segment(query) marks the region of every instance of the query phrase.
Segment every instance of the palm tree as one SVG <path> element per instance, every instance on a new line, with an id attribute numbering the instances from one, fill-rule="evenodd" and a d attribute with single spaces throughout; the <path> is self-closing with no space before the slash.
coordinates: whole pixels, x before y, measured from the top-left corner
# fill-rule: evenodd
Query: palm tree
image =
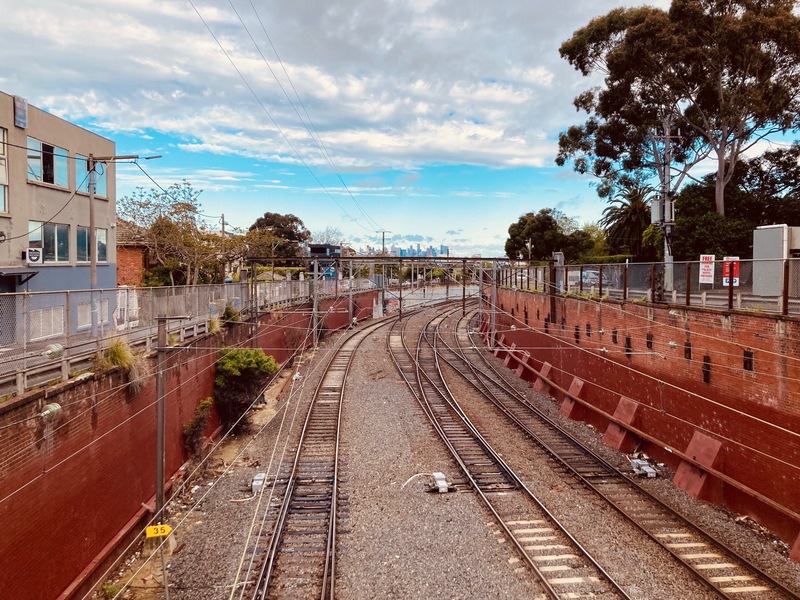
<path id="1" fill-rule="evenodd" d="M 599 223 L 605 229 L 607 240 L 613 252 L 617 252 L 626 247 L 633 256 L 639 256 L 642 251 L 642 234 L 649 227 L 651 220 L 650 198 L 654 191 L 653 187 L 637 182 L 632 182 L 621 189 L 610 201 L 610 205 L 604 211 Z"/>

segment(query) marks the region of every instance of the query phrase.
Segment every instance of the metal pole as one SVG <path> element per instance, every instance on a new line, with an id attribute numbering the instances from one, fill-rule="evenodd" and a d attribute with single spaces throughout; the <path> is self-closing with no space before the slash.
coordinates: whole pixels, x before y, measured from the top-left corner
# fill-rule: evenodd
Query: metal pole
<path id="1" fill-rule="evenodd" d="M 353 262 L 351 259 L 349 266 L 349 323 L 352 324 L 354 315 L 353 296 L 353 287 L 355 280 L 353 276 Z"/>
<path id="2" fill-rule="evenodd" d="M 398 309 L 399 313 L 398 320 L 402 320 L 402 298 L 403 276 L 403 262 L 400 258 L 399 265 L 398 281 L 399 285 L 399 298 Z"/>
<path id="3" fill-rule="evenodd" d="M 734 265 L 733 261 L 727 261 L 728 269 L 728 273 L 729 277 L 728 286 L 728 310 L 732 310 L 734 305 Z"/>
<path id="4" fill-rule="evenodd" d="M 781 314 L 784 316 L 788 315 L 789 311 L 789 299 L 790 277 L 790 262 L 788 259 L 784 259 L 783 264 L 783 280 L 782 299 Z"/>
<path id="5" fill-rule="evenodd" d="M 490 311 L 491 309 L 490 325 L 491 347 L 493 350 L 495 345 L 496 325 L 496 315 L 497 293 L 497 263 L 493 261 L 492 266 L 492 281 L 491 302 Z"/>
<path id="6" fill-rule="evenodd" d="M 161 524 L 163 520 L 164 496 L 165 448 L 165 378 L 166 346 L 167 342 L 166 321 L 167 317 L 158 315 L 157 320 L 158 327 L 157 332 L 157 363 L 158 367 L 156 384 L 157 388 L 157 415 L 156 470 L 156 523 Z"/>
<path id="7" fill-rule="evenodd" d="M 479 301 L 478 310 L 479 318 L 478 320 L 479 326 L 483 325 L 482 316 L 483 318 L 483 287 L 484 283 L 483 278 L 483 263 L 481 260 L 479 263 L 479 276 L 478 280 L 479 284 Z"/>
<path id="8" fill-rule="evenodd" d="M 250 275 L 251 277 L 250 287 L 251 293 L 251 301 L 253 309 L 254 323 L 254 329 L 251 341 L 251 348 L 254 349 L 258 346 L 257 342 L 259 323 L 259 301 L 258 292 L 257 267 L 255 262 L 251 261 Z"/>
<path id="9" fill-rule="evenodd" d="M 690 306 L 691 302 L 691 271 L 692 273 L 691 262 L 687 261 L 686 266 L 686 281 L 685 304 L 686 306 Z"/>
<path id="10" fill-rule="evenodd" d="M 318 321 L 317 323 L 318 315 L 317 313 L 318 309 L 318 279 L 317 281 L 318 273 L 318 260 L 315 258 L 313 265 L 313 272 L 312 293 L 313 297 L 312 320 L 312 326 L 314 334 L 314 345 L 317 346 L 318 342 Z"/>
<path id="11" fill-rule="evenodd" d="M 97 284 L 97 262 L 96 249 L 97 247 L 95 225 L 95 173 L 96 163 L 92 154 L 90 152 L 87 162 L 89 173 L 89 242 L 90 270 L 90 284 L 91 330 L 93 339 L 98 340 L 98 351 L 100 342 L 97 333 L 99 316 L 97 302 L 95 296 L 94 289 Z"/>
<path id="12" fill-rule="evenodd" d="M 462 262 L 462 317 L 465 316 L 466 310 L 465 312 L 466 294 L 466 258 Z"/>

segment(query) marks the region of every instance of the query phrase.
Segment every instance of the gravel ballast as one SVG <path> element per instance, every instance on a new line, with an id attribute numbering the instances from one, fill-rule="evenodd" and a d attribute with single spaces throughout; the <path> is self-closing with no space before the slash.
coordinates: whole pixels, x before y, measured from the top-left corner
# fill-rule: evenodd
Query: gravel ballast
<path id="1" fill-rule="evenodd" d="M 341 513 L 337 531 L 336 592 L 338 598 L 537 598 L 541 590 L 476 495 L 464 486 L 457 467 L 395 367 L 386 348 L 386 327 L 369 335 L 357 353 L 348 379 L 342 425 L 342 476 L 340 484 Z M 277 474 L 281 456 L 293 457 L 295 440 L 323 366 L 337 339 L 334 333 L 300 363 L 298 377 L 288 382 L 272 419 L 265 418 L 273 403 L 259 409 L 247 430 L 212 456 L 202 476 L 198 473 L 168 508 L 178 544 L 169 561 L 170 599 L 229 599 L 234 583 L 247 580 L 248 549 L 266 544 L 263 538 L 247 537 L 250 530 L 257 530 L 266 500 L 257 509 L 257 499 L 250 499 L 249 483 L 255 472 L 266 471 L 269 479 Z M 713 596 L 683 573 L 668 556 L 590 494 L 567 483 L 531 441 L 495 413 L 485 400 L 476 399 L 465 384 L 453 384 L 457 396 L 493 445 L 553 513 L 566 524 L 631 596 L 638 599 L 704 598 Z M 645 483 L 650 490 L 683 513 L 715 531 L 726 543 L 746 552 L 760 566 L 782 581 L 800 581 L 800 565 L 785 558 L 786 547 L 768 534 L 736 520 L 727 512 L 697 501 L 670 484 L 666 471 L 662 478 Z M 601 444 L 599 433 L 582 423 L 563 420 L 551 399 L 537 394 L 506 369 L 502 376 L 609 462 L 622 465 L 625 457 Z M 432 471 L 444 472 L 460 491 L 442 494 L 426 492 Z M 129 598 L 164 598 L 163 593 L 138 579 L 127 592 Z"/>

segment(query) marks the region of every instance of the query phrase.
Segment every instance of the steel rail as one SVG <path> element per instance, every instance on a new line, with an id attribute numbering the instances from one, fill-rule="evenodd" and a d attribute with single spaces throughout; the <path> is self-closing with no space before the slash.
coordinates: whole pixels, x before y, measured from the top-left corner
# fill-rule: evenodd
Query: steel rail
<path id="1" fill-rule="evenodd" d="M 662 548 L 712 591 L 724 598 L 741 598 L 753 595 L 759 598 L 798 598 L 797 594 L 761 570 L 737 552 L 645 490 L 632 479 L 575 439 L 536 407 L 522 394 L 506 382 L 502 375 L 486 358 L 485 353 L 478 351 L 468 324 L 474 313 L 460 318 L 455 329 L 455 336 L 458 349 L 451 347 L 442 336 L 442 342 L 472 376 L 443 356 L 473 387 L 491 402 L 511 421 L 589 489 L 605 500 L 626 519 Z M 466 338 L 490 374 L 477 369 L 474 362 L 468 358 L 461 342 Z M 546 433 L 534 431 L 530 423 L 532 417 L 558 438 L 545 439 Z M 503 395 L 516 404 L 509 406 L 498 395 Z M 728 562 L 721 560 L 719 555 L 727 555 Z M 699 552 L 697 548 L 713 551 Z M 635 501 L 630 499 L 631 495 L 637 496 Z"/>
<path id="2" fill-rule="evenodd" d="M 396 365 L 438 433 L 478 495 L 492 514 L 508 538 L 540 581 L 549 598 L 558 598 L 575 591 L 576 587 L 589 585 L 595 589 L 582 592 L 593 593 L 605 582 L 603 593 L 612 593 L 615 597 L 628 598 L 627 594 L 616 583 L 544 506 L 483 439 L 472 423 L 468 420 L 447 388 L 434 357 L 433 370 L 442 384 L 434 383 L 433 377 L 423 369 L 423 364 L 432 362 L 423 355 L 423 342 L 427 343 L 425 332 L 437 317 L 433 317 L 418 335 L 415 352 L 410 351 L 406 342 L 405 328 L 399 335 L 395 330 L 396 324 L 390 333 L 389 350 Z M 480 444 L 486 453 L 476 460 L 483 465 L 487 459 L 513 478 L 514 488 L 507 490 L 503 499 L 507 504 L 514 501 L 516 514 L 535 512 L 538 518 L 531 522 L 550 525 L 543 528 L 550 534 L 560 534 L 560 541 L 571 544 L 542 544 L 525 547 L 521 538 L 522 532 L 513 530 L 511 521 L 501 515 L 497 499 L 493 501 L 489 496 L 498 489 L 487 488 L 460 455 L 466 451 L 455 446 L 463 442 L 467 432 L 473 447 Z M 538 566 L 537 560 L 570 560 L 575 573 L 589 572 L 587 576 L 563 577 L 547 574 L 561 567 L 551 565 L 551 569 Z M 554 548 L 569 548 L 576 553 L 563 556 L 548 554 Z M 450 421 L 440 424 L 436 421 L 444 418 L 442 406 L 446 405 Z M 395 351 L 402 347 L 405 357 L 397 356 Z M 435 347 L 429 346 L 435 357 Z M 519 501 L 526 505 L 521 509 Z M 547 538 L 557 539 L 554 535 Z"/>
<path id="3" fill-rule="evenodd" d="M 291 574 L 296 579 L 303 579 L 305 587 L 315 589 L 320 578 L 319 596 L 322 600 L 334 598 L 335 580 L 336 515 L 337 511 L 342 404 L 344 399 L 347 376 L 357 348 L 374 331 L 389 324 L 394 319 L 388 319 L 371 325 L 346 337 L 332 354 L 316 388 L 305 419 L 280 509 L 275 522 L 268 549 L 256 583 L 253 598 L 265 598 L 273 594 L 271 589 L 279 570 L 279 556 L 284 544 L 288 525 L 293 514 L 300 520 L 327 520 L 324 530 L 300 530 L 300 534 L 322 543 L 309 549 L 305 540 L 296 553 L 306 551 L 315 559 L 319 553 L 323 555 L 315 567 Z M 318 551 L 324 543 L 324 551 Z"/>

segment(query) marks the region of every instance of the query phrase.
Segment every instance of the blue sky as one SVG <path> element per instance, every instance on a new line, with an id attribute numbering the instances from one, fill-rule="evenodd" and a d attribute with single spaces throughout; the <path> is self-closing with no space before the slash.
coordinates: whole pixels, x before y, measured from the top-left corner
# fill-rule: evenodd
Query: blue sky
<path id="1" fill-rule="evenodd" d="M 570 101 L 594 82 L 583 78 L 558 56 L 559 45 L 593 17 L 637 1 L 579 0 L 558 4 L 536 0 L 338 0 L 327 4 L 314 0 L 72 0 L 67 9 L 61 0 L 0 0 L 0 52 L 5 58 L 0 77 L 0 89 L 115 140 L 118 154 L 161 155 L 160 159 L 140 164 L 163 187 L 186 179 L 203 192 L 200 199 L 210 225 L 218 229 L 223 212 L 228 227 L 246 228 L 265 212 L 295 213 L 312 232 L 335 226 L 353 246 L 379 245 L 385 229 L 387 244 L 449 246 L 453 256 L 502 256 L 508 227 L 524 213 L 552 206 L 583 223 L 597 221 L 604 207 L 587 179 L 554 165 L 558 133 L 581 120 Z M 155 185 L 135 166 L 119 166 L 117 197 Z M 665 9 L 668 1 L 650 2 Z"/>

